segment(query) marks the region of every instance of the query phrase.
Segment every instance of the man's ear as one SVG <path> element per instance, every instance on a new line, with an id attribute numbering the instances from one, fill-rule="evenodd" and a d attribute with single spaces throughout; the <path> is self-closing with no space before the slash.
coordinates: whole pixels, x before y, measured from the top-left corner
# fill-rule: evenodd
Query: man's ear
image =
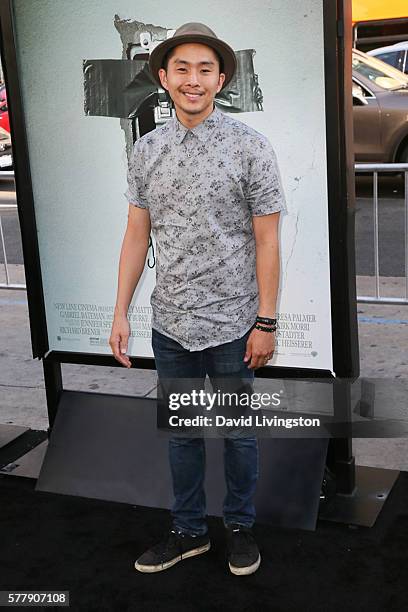
<path id="1" fill-rule="evenodd" d="M 166 71 L 162 68 L 160 68 L 158 72 L 159 77 L 163 88 L 167 90 L 168 90 L 167 77 Z"/>
<path id="2" fill-rule="evenodd" d="M 217 93 L 221 90 L 224 83 L 226 77 L 224 73 L 220 73 L 219 78 L 219 82 L 217 88 Z"/>

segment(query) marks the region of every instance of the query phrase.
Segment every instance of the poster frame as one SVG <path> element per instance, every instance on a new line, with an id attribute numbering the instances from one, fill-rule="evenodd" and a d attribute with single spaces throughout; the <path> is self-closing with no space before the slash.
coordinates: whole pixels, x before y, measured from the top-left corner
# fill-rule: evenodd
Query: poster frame
<path id="1" fill-rule="evenodd" d="M 329 250 L 333 371 L 309 368 L 270 366 L 259 368 L 255 376 L 270 378 L 358 378 L 359 366 L 356 295 L 354 230 L 354 157 L 352 149 L 351 38 L 351 0 L 322 0 L 323 9 L 326 129 Z M 91 353 L 49 350 L 45 305 L 36 220 L 27 141 L 26 125 L 18 71 L 13 19 L 13 0 L 0 0 L 0 41 L 3 66 L 10 107 L 10 120 L 13 139 L 13 152 L 16 188 L 26 279 L 32 350 L 33 357 L 57 364 L 66 363 L 115 367 L 122 367 L 113 356 Z M 155 369 L 154 359 L 145 357 L 131 357 L 132 367 L 143 369 Z"/>

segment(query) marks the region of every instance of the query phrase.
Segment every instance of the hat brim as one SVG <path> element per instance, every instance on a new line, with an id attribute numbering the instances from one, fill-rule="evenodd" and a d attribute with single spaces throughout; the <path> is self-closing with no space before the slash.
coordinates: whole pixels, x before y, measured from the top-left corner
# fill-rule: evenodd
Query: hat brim
<path id="1" fill-rule="evenodd" d="M 223 60 L 223 72 L 225 75 L 225 80 L 222 89 L 230 82 L 234 75 L 237 67 L 237 62 L 235 54 L 233 50 L 228 44 L 221 40 L 209 36 L 197 34 L 186 34 L 167 39 L 155 47 L 151 53 L 149 59 L 149 66 L 152 76 L 161 88 L 161 84 L 158 72 L 162 65 L 164 57 L 169 50 L 179 45 L 187 43 L 199 43 L 207 45 L 219 53 Z"/>

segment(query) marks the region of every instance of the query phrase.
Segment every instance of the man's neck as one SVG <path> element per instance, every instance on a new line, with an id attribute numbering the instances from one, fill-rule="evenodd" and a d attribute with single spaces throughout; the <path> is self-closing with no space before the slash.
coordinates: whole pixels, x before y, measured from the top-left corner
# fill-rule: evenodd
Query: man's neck
<path id="1" fill-rule="evenodd" d="M 191 129 L 195 127 L 201 123 L 212 113 L 215 108 L 215 104 L 213 104 L 209 111 L 199 115 L 191 115 L 184 112 L 176 107 L 176 114 L 177 118 L 181 124 L 185 126 L 186 128 Z"/>

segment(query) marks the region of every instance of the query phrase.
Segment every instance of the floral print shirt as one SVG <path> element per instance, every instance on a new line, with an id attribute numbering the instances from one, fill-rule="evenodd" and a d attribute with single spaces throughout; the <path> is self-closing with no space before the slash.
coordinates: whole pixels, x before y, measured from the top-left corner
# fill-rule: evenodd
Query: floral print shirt
<path id="1" fill-rule="evenodd" d="M 274 149 L 266 137 L 247 125 L 215 107 L 208 117 L 192 129 L 185 127 L 175 115 L 163 125 L 146 134 L 136 141 L 129 161 L 127 199 L 133 205 L 148 209 L 156 245 L 156 284 L 151 296 L 153 328 L 176 341 L 191 352 L 232 341 L 243 336 L 254 323 L 258 310 L 258 290 L 256 278 L 255 243 L 251 216 L 266 215 L 287 209 Z"/>

